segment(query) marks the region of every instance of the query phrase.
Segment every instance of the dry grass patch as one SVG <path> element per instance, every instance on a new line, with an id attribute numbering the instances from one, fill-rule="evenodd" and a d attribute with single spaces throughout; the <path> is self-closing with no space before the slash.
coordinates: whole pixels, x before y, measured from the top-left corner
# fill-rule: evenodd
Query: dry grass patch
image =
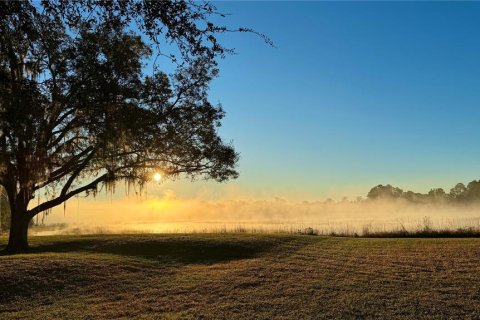
<path id="1" fill-rule="evenodd" d="M 0 257 L 0 319 L 260 319 L 379 318 L 418 319 L 477 318 L 480 313 L 480 239 L 383 239 L 237 234 L 198 234 L 194 235 L 149 235 L 41 237 L 33 238 L 33 253 Z"/>

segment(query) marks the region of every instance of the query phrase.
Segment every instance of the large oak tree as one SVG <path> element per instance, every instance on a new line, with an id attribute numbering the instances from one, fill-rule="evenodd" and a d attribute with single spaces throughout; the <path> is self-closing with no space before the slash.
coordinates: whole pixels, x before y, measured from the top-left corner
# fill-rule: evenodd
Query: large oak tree
<path id="1" fill-rule="evenodd" d="M 54 207 L 77 195 L 91 192 L 120 180 L 143 185 L 157 169 L 170 178 L 182 175 L 192 177 L 200 176 L 221 181 L 238 176 L 235 168 L 238 156 L 231 145 L 222 141 L 217 131 L 224 113 L 221 107 L 210 104 L 207 94 L 209 82 L 217 75 L 217 58 L 229 52 L 216 41 L 219 33 L 233 31 L 208 20 L 218 14 L 210 3 L 187 1 L 108 1 L 86 0 L 78 1 L 46 0 L 39 3 L 10 1 L 0 2 L 0 183 L 7 192 L 11 213 L 11 226 L 7 250 L 14 253 L 28 248 L 27 233 L 29 223 L 33 217 Z M 176 66 L 170 74 L 162 73 L 160 61 L 170 60 Z"/>

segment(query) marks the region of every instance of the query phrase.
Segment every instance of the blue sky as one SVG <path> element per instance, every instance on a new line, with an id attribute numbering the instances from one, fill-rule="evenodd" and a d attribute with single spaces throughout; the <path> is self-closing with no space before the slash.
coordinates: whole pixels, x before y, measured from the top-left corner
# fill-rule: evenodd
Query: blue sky
<path id="1" fill-rule="evenodd" d="M 247 26 L 267 35 L 275 42 L 276 48 L 270 47 L 252 34 L 228 34 L 222 37 L 224 45 L 236 48 L 238 54 L 220 61 L 221 75 L 213 83 L 211 93 L 212 102 L 221 102 L 228 114 L 220 133 L 228 140 L 232 139 L 241 156 L 239 165 L 240 179 L 219 186 L 212 183 L 167 183 L 164 187 L 170 187 L 180 194 L 191 195 L 206 191 L 222 196 L 237 192 L 259 197 L 272 196 L 312 199 L 317 198 L 365 195 L 373 185 L 389 183 L 408 189 L 424 192 L 434 187 L 450 188 L 455 182 L 480 179 L 480 146 L 478 124 L 480 117 L 480 3 L 428 2 L 226 2 L 215 3 L 219 11 L 231 14 L 223 21 L 230 26 Z"/>

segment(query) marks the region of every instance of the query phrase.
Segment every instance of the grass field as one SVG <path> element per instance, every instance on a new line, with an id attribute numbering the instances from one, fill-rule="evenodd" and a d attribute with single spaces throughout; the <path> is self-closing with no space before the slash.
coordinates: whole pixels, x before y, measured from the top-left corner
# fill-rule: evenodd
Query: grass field
<path id="1" fill-rule="evenodd" d="M 31 237 L 32 253 L 0 257 L 0 319 L 320 319 L 324 318 L 447 319 L 480 319 L 480 239 L 396 239 L 344 238 L 291 235 L 228 234 L 191 234 L 187 235 L 119 235 Z M 5 238 L 0 238 L 0 247 L 5 244 Z"/>

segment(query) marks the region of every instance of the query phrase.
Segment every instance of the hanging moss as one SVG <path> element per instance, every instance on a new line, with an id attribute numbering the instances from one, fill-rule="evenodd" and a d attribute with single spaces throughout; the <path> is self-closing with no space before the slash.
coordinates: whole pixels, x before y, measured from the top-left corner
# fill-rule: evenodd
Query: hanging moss
<path id="1" fill-rule="evenodd" d="M 10 210 L 7 196 L 5 190 L 2 188 L 0 188 L 0 233 L 9 231 L 10 225 Z"/>

